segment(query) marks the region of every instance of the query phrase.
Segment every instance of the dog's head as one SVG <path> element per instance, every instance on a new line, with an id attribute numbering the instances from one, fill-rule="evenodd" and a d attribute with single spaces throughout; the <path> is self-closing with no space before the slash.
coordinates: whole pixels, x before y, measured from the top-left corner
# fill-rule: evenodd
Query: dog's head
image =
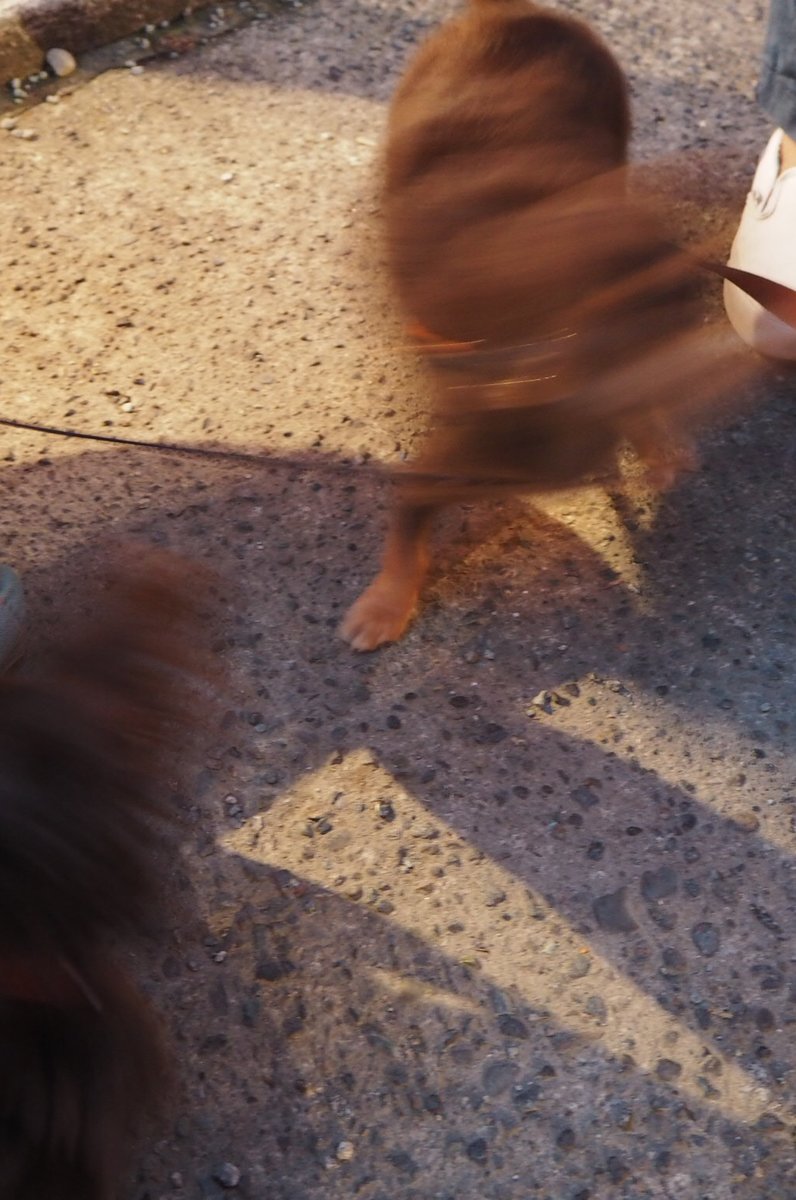
<path id="1" fill-rule="evenodd" d="M 144 1106 L 151 1107 L 163 1095 L 166 1065 L 158 1023 L 150 1008 L 113 957 L 115 936 L 142 929 L 160 892 L 159 875 L 173 869 L 173 859 L 158 869 L 158 856 L 177 846 L 168 774 L 204 709 L 203 679 L 207 679 L 196 598 L 203 591 L 194 569 L 165 555 L 138 554 L 112 581 L 88 627 L 65 639 L 39 671 L 0 680 L 0 1196 L 12 1200 L 112 1200 L 131 1123 Z"/>
<path id="2" fill-rule="evenodd" d="M 195 574 L 166 555 L 144 556 L 112 582 L 91 625 L 60 645 L 38 672 L 0 679 L 0 955 L 17 956 L 40 950 L 68 958 L 102 934 L 139 926 L 153 898 L 154 874 L 150 863 L 175 815 L 168 810 L 169 790 L 162 777 L 175 743 L 185 738 L 202 706 L 190 689 L 198 668 Z"/>
<path id="3" fill-rule="evenodd" d="M 740 361 L 703 329 L 698 269 L 672 242 L 655 212 L 628 197 L 624 164 L 629 128 L 627 89 L 621 69 L 607 47 L 583 23 L 519 0 L 484 0 L 441 28 L 419 51 L 397 92 L 391 116 L 386 169 L 385 211 L 391 272 L 407 316 L 454 350 L 427 356 L 434 379 L 438 433 L 424 464 L 438 465 L 441 473 L 492 477 L 501 471 L 529 489 L 567 485 L 603 468 L 620 440 L 647 420 L 676 431 L 707 412 L 740 371 Z"/>

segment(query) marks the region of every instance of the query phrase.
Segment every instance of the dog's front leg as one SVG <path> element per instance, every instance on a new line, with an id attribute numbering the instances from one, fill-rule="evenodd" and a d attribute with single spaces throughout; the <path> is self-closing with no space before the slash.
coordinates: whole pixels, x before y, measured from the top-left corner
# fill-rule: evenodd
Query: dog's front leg
<path id="1" fill-rule="evenodd" d="M 403 634 L 413 615 L 428 568 L 429 559 L 427 546 L 429 527 L 437 505 L 414 503 L 400 497 L 392 516 L 385 546 L 382 567 L 377 577 L 348 610 L 340 628 L 341 635 L 357 651 L 371 651 L 383 644 L 398 640 Z"/>

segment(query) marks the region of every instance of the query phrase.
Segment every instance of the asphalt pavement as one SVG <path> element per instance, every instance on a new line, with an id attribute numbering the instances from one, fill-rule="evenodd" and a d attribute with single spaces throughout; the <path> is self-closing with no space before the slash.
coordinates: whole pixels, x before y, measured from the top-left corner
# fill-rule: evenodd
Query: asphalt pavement
<path id="1" fill-rule="evenodd" d="M 81 585 L 117 538 L 166 545 L 218 570 L 217 652 L 231 677 L 223 710 L 200 761 L 187 766 L 190 836 L 162 943 L 137 947 L 131 961 L 172 1032 L 182 1083 L 172 1116 L 143 1135 L 127 1200 L 244 1196 L 265 1200 L 783 1200 L 796 1198 L 796 881 L 794 401 L 792 376 L 776 369 L 748 390 L 747 415 L 703 439 L 701 469 L 660 499 L 633 487 L 622 502 L 595 489 L 534 505 L 518 501 L 452 511 L 442 522 L 429 598 L 403 643 L 359 657 L 335 636 L 338 619 L 375 569 L 389 493 L 375 467 L 409 458 L 422 432 L 424 388 L 405 352 L 382 278 L 376 167 L 388 96 L 413 45 L 454 6 L 442 0 L 321 0 L 249 10 L 226 5 L 164 30 L 165 46 L 110 47 L 100 61 L 7 102 L 0 131 L 2 415 L 107 436 L 238 452 L 238 459 L 80 440 L 16 429 L 0 431 L 2 556 L 22 573 L 30 596 L 32 652 L 58 638 L 64 619 L 90 619 Z M 639 176 L 662 182 L 682 234 L 727 248 L 767 125 L 753 98 L 764 11 L 756 2 L 587 4 L 564 6 L 597 22 L 632 78 Z"/>

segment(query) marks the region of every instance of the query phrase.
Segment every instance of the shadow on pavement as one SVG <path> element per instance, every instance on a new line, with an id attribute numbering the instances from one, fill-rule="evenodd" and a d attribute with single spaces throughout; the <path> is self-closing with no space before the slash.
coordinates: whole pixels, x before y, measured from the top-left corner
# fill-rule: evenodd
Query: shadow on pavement
<path id="1" fill-rule="evenodd" d="M 231 587 L 224 655 L 234 678 L 228 709 L 195 779 L 194 920 L 177 920 L 149 981 L 175 1032 L 187 1090 L 174 1132 L 143 1159 L 137 1196 L 158 1194 L 169 1172 L 196 1170 L 200 1195 L 222 1195 L 211 1174 L 226 1159 L 242 1169 L 241 1195 L 514 1196 L 518 1172 L 527 1195 L 572 1194 L 758 1196 L 787 1193 L 793 1109 L 790 1017 L 795 989 L 791 943 L 796 882 L 792 873 L 793 548 L 789 516 L 793 415 L 785 393 L 710 446 L 704 472 L 651 509 L 628 503 L 624 519 L 635 584 L 565 523 L 517 505 L 448 516 L 448 564 L 405 643 L 363 659 L 334 637 L 336 621 L 373 565 L 385 495 L 375 480 L 265 462 L 261 470 L 127 451 L 73 454 L 3 471 L 5 556 L 22 570 L 30 592 L 35 639 L 55 638 L 105 537 L 139 537 L 209 561 Z M 654 1191 L 649 1180 L 685 1174 L 689 1191 Z"/>

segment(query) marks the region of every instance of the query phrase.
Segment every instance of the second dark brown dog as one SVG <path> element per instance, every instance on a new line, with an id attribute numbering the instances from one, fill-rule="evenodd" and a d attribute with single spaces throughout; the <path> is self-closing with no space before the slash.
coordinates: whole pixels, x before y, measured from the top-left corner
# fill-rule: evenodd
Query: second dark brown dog
<path id="1" fill-rule="evenodd" d="M 397 91 L 391 112 L 386 161 L 385 211 L 391 273 L 418 349 L 429 362 L 435 401 L 435 428 L 417 465 L 400 478 L 381 573 L 347 613 L 341 633 L 359 651 L 400 638 L 413 614 L 427 569 L 427 535 L 434 512 L 445 503 L 503 491 L 543 492 L 614 474 L 618 448 L 630 442 L 646 466 L 652 483 L 664 486 L 690 457 L 683 431 L 716 397 L 736 367 L 704 332 L 693 265 L 665 236 L 656 215 L 626 198 L 624 170 L 630 126 L 627 86 L 621 70 L 608 48 L 584 24 L 521 0 L 473 0 L 464 14 L 441 28 L 418 53 Z"/>
<path id="2" fill-rule="evenodd" d="M 173 872 L 179 833 L 166 784 L 196 722 L 205 667 L 200 650 L 196 571 L 166 556 L 139 557 L 120 574 L 101 612 L 95 613 L 86 630 L 62 643 L 45 668 L 36 673 L 0 678 L 0 1197 L 4 1200 L 114 1200 L 121 1192 L 132 1124 L 158 1107 L 166 1089 L 168 1059 L 154 1012 L 121 963 L 116 944 L 123 935 L 138 935 L 152 926 L 162 897 L 160 873 Z"/>

